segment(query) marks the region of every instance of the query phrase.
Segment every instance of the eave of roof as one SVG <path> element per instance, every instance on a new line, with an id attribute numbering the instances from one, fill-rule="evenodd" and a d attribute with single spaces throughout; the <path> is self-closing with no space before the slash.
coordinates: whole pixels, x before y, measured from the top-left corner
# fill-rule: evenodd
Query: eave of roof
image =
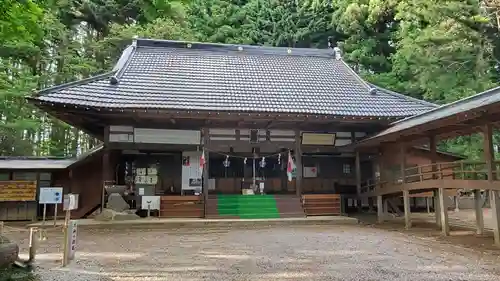
<path id="1" fill-rule="evenodd" d="M 59 170 L 66 169 L 83 161 L 89 157 L 102 150 L 103 146 L 100 145 L 82 154 L 75 158 L 68 158 L 42 157 L 0 157 L 0 170 Z"/>
<path id="2" fill-rule="evenodd" d="M 312 49 L 220 44 L 144 39 L 138 39 L 125 50 L 112 71 L 90 78 L 53 87 L 40 91 L 27 100 L 38 105 L 59 103 L 88 109 L 95 108 L 113 110 L 142 109 L 168 109 L 179 110 L 256 112 L 367 117 L 399 119 L 434 108 L 436 105 L 399 94 L 367 83 L 342 60 L 336 62 L 332 49 Z M 245 91 L 238 87 L 246 84 L 226 84 L 242 70 L 247 71 L 249 66 L 244 63 L 253 60 L 260 62 L 259 67 L 275 67 L 274 61 L 265 61 L 273 56 L 284 57 L 302 57 L 306 59 L 327 59 L 331 64 L 319 61 L 307 64 L 301 63 L 288 65 L 288 67 L 303 65 L 312 69 L 306 84 L 301 81 L 305 76 L 292 78 L 287 76 L 290 69 L 281 69 L 285 78 L 292 79 L 284 82 L 278 76 L 270 80 L 265 80 L 267 76 L 272 76 L 272 69 L 264 69 L 266 75 L 247 73 L 237 82 L 250 83 L 251 87 Z M 199 52 L 208 64 L 208 76 L 192 76 L 187 84 L 184 75 L 197 69 L 196 61 L 200 61 L 200 57 L 190 60 L 191 52 Z M 216 58 L 242 63 L 243 69 L 226 64 L 223 69 L 211 63 L 217 63 Z M 342 73 L 336 75 L 323 71 L 319 80 L 314 74 L 319 66 Z M 148 67 L 159 67 L 168 71 L 159 73 L 148 71 Z M 228 69 L 232 70 L 218 78 L 216 74 Z M 381 93 L 374 95 L 370 93 L 374 87 Z M 81 91 L 88 91 L 87 101 Z M 175 68 L 181 74 L 172 76 Z M 384 103 L 375 110 L 376 103 Z M 331 77 L 346 79 L 338 81 Z M 135 102 L 126 103 L 127 98 Z M 145 67 L 137 68 L 137 63 Z M 254 66 L 250 65 L 250 70 L 254 71 Z M 118 83 L 112 86 L 111 80 Z M 253 90 L 254 86 L 263 88 Z M 131 69 L 132 64 L 138 69 Z M 281 87 L 272 88 L 275 84 Z M 188 83 L 199 85 L 194 87 Z M 162 84 L 155 88 L 154 84 Z M 386 110 L 392 105 L 392 110 Z M 187 65 L 184 69 L 180 65 Z M 312 88 L 304 90 L 306 86 Z"/>
<path id="3" fill-rule="evenodd" d="M 387 129 L 375 135 L 358 142 L 358 146 L 373 145 L 378 144 L 378 140 L 382 140 L 387 137 L 396 134 L 400 135 L 404 131 L 420 126 L 433 123 L 457 114 L 465 113 L 469 111 L 486 107 L 500 102 L 500 87 L 496 87 L 472 96 L 449 103 L 428 111 L 391 123 L 391 126 Z"/>

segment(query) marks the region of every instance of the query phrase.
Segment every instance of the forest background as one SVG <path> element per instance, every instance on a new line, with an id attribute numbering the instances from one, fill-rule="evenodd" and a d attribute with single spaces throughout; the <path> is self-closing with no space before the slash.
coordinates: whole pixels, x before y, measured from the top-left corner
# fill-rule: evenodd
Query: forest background
<path id="1" fill-rule="evenodd" d="M 414 97 L 440 104 L 448 103 L 494 87 L 498 84 L 500 73 L 500 38 L 499 34 L 500 0 L 475 1 L 471 0 L 191 0 L 181 1 L 163 0 L 0 0 L 0 155 L 13 156 L 29 155 L 71 157 L 91 148 L 99 142 L 75 128 L 56 120 L 27 104 L 24 98 L 38 89 L 84 78 L 110 70 L 124 48 L 136 36 L 148 38 L 295 47 L 311 47 L 326 48 L 328 37 L 332 37 L 336 45 L 342 49 L 344 60 L 367 80 L 382 87 Z M 482 153 L 481 135 L 470 135 L 440 143 L 440 149 L 478 159 Z M 495 133 L 495 144 L 500 143 L 500 135 Z"/>

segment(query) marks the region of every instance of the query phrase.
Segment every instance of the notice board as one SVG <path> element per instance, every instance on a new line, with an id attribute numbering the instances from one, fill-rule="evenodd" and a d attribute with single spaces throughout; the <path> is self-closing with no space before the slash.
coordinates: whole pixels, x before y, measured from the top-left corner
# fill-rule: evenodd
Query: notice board
<path id="1" fill-rule="evenodd" d="M 0 181 L 0 202 L 13 201 L 36 201 L 36 195 L 37 185 L 36 181 Z"/>

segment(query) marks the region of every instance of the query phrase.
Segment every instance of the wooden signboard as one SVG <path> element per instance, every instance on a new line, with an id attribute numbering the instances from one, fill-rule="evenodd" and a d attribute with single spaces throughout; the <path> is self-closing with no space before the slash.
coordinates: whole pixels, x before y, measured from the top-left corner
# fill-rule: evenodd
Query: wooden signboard
<path id="1" fill-rule="evenodd" d="M 11 201 L 36 201 L 36 193 L 37 185 L 36 181 L 0 181 L 0 202 Z"/>

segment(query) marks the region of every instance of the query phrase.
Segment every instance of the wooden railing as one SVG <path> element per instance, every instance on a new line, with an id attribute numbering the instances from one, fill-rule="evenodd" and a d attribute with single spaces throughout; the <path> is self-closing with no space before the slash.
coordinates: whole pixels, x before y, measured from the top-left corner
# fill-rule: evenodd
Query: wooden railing
<path id="1" fill-rule="evenodd" d="M 488 180 L 488 170 L 487 163 L 483 161 L 457 161 L 453 162 L 450 162 L 427 164 L 408 168 L 404 170 L 404 183 L 411 183 L 422 182 L 430 180 L 446 179 L 451 180 Z M 403 182 L 401 175 L 396 177 L 381 180 L 379 179 L 368 179 L 361 183 L 361 193 L 371 192 L 375 190 L 382 190 L 387 186 L 401 185 Z M 492 170 L 493 180 L 500 180 L 500 160 L 492 162 Z"/>

